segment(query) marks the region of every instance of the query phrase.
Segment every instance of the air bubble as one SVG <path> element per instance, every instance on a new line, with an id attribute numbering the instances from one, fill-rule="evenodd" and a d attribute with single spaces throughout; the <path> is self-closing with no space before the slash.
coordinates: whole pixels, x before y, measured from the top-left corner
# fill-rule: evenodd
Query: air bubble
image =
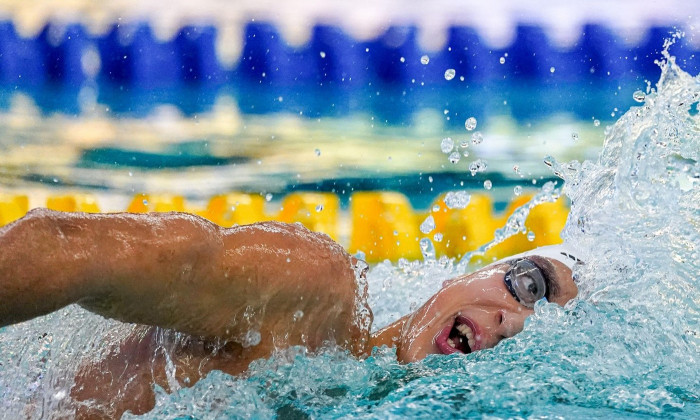
<path id="1" fill-rule="evenodd" d="M 484 188 L 487 190 L 491 190 L 492 188 L 492 181 L 488 180 L 485 180 L 483 184 Z"/>
<path id="2" fill-rule="evenodd" d="M 421 223 L 420 227 L 420 231 L 424 234 L 427 234 L 431 232 L 431 231 L 435 229 L 435 223 L 434 219 L 432 215 L 430 215 Z"/>
<path id="3" fill-rule="evenodd" d="M 457 151 L 453 151 L 449 156 L 449 161 L 454 164 L 458 163 L 461 157 L 460 153 Z"/>
<path id="4" fill-rule="evenodd" d="M 438 212 L 440 210 L 440 206 L 439 205 L 435 205 L 432 207 L 432 211 L 434 212 Z"/>
<path id="5" fill-rule="evenodd" d="M 453 150 L 454 146 L 454 142 L 451 138 L 447 137 L 448 138 L 443 138 L 441 142 L 441 151 L 446 154 L 451 152 Z"/>
<path id="6" fill-rule="evenodd" d="M 314 151 L 316 155 L 316 156 L 320 156 L 321 154 L 320 148 L 319 150 L 318 148 L 314 150 Z"/>
<path id="7" fill-rule="evenodd" d="M 523 190 L 522 187 L 522 186 L 517 185 L 519 186 L 515 186 L 513 191 L 516 196 L 520 196 L 521 195 Z"/>
<path id="8" fill-rule="evenodd" d="M 300 310 L 297 310 L 293 315 L 293 321 L 296 322 L 301 319 L 304 315 L 304 312 Z"/>
<path id="9" fill-rule="evenodd" d="M 453 69 L 447 69 L 444 74 L 444 78 L 449 81 L 450 80 L 451 80 L 455 77 L 456 71 Z"/>
<path id="10" fill-rule="evenodd" d="M 471 140 L 472 144 L 477 145 L 483 142 L 483 136 L 480 132 L 476 131 L 478 132 L 473 133 L 471 137 Z"/>
<path id="11" fill-rule="evenodd" d="M 533 231 L 529 231 L 527 235 L 527 237 L 528 241 L 533 242 L 535 239 L 535 233 Z"/>
<path id="12" fill-rule="evenodd" d="M 421 64 L 426 65 L 428 64 L 430 60 L 428 55 L 423 55 L 420 59 Z"/>
<path id="13" fill-rule="evenodd" d="M 513 172 L 518 175 L 522 174 L 520 173 L 520 169 L 519 165 L 515 164 L 514 166 L 513 164 Z"/>
<path id="14" fill-rule="evenodd" d="M 469 131 L 471 131 L 475 129 L 477 125 L 477 121 L 476 118 L 472 117 L 469 117 L 465 122 L 465 128 Z"/>
<path id="15" fill-rule="evenodd" d="M 571 135 L 572 140 L 574 141 L 578 141 L 579 139 L 579 134 L 577 132 L 573 132 Z"/>
<path id="16" fill-rule="evenodd" d="M 555 71 L 555 67 L 551 66 L 553 67 L 550 67 L 550 73 L 554 73 Z"/>
<path id="17" fill-rule="evenodd" d="M 594 119 L 593 123 L 595 127 L 596 127 L 600 126 L 601 122 L 600 124 L 600 120 L 596 119 Z"/>
<path id="18" fill-rule="evenodd" d="M 326 57 L 326 53 L 324 51 L 320 51 L 320 53 L 319 53 L 321 58 L 325 58 Z"/>
<path id="19" fill-rule="evenodd" d="M 506 61 L 505 56 L 504 58 L 503 56 L 499 58 L 500 65 L 501 64 L 505 64 Z"/>
<path id="20" fill-rule="evenodd" d="M 465 139 L 460 142 L 460 147 L 463 148 L 468 148 L 469 144 L 468 140 Z"/>
<path id="21" fill-rule="evenodd" d="M 315 207 L 316 212 L 320 212 L 323 211 L 324 207 L 322 204 L 320 204 Z"/>
<path id="22" fill-rule="evenodd" d="M 434 241 L 439 242 L 441 242 L 443 238 L 443 234 L 441 233 L 436 233 L 433 237 Z"/>
<path id="23" fill-rule="evenodd" d="M 640 90 L 638 90 L 633 93 L 633 98 L 636 102 L 641 103 L 643 103 L 645 99 L 645 95 L 646 96 L 644 92 Z"/>
<path id="24" fill-rule="evenodd" d="M 265 196 L 265 199 L 268 203 L 273 197 L 273 195 L 271 193 L 267 193 Z"/>

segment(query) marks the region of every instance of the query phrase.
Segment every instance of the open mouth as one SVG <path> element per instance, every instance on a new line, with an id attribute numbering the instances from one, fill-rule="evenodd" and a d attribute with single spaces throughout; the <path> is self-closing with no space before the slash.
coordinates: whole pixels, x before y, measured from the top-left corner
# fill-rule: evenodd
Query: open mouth
<path id="1" fill-rule="evenodd" d="M 452 324 L 446 326 L 435 339 L 435 345 L 442 354 L 450 354 L 457 353 L 468 354 L 478 349 L 478 345 L 475 337 L 476 335 L 474 326 L 472 322 L 466 318 L 458 315 L 454 320 Z"/>

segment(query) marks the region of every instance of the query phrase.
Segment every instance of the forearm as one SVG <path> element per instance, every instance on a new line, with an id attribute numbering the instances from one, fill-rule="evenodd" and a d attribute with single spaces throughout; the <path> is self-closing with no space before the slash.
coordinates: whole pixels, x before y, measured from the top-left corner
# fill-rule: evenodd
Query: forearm
<path id="1" fill-rule="evenodd" d="M 150 323 L 154 325 L 168 317 L 165 306 L 174 292 L 179 300 L 185 299 L 189 289 L 197 289 L 194 277 L 206 275 L 206 263 L 214 260 L 216 255 L 202 255 L 213 249 L 221 250 L 221 244 L 216 242 L 218 227 L 193 216 L 173 214 L 156 215 L 63 213 L 41 209 L 32 211 L 22 219 L 0 230 L 0 325 L 15 323 L 46 314 L 72 303 L 80 303 L 100 314 L 130 322 Z"/>
<path id="2" fill-rule="evenodd" d="M 87 252 L 73 252 L 72 238 L 76 233 L 68 226 L 62 226 L 52 221 L 58 214 L 45 210 L 31 212 L 21 220 L 0 229 L 0 326 L 16 323 L 49 313 L 78 300 L 91 291 L 85 275 Z"/>

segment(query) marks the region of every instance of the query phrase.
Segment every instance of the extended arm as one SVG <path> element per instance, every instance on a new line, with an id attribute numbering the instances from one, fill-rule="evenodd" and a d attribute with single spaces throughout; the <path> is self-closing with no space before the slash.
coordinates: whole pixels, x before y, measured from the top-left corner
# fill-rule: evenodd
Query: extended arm
<path id="1" fill-rule="evenodd" d="M 315 234 L 298 225 L 286 225 L 275 222 L 224 229 L 196 216 L 175 213 L 142 215 L 128 214 L 95 215 L 34 210 L 22 219 L 0 230 L 0 326 L 18 322 L 49 313 L 71 303 L 78 303 L 96 313 L 124 321 L 171 328 L 192 335 L 238 341 L 244 345 L 257 345 L 261 340 L 263 346 L 304 344 L 314 347 L 332 339 L 359 352 L 363 352 L 368 332 L 356 323 L 358 289 L 352 265 L 355 261 L 325 235 Z"/>

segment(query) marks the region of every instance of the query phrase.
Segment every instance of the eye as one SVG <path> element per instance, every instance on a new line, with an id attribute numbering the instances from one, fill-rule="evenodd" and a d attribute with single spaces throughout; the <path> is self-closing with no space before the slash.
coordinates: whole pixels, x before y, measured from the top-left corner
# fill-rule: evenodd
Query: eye
<path id="1" fill-rule="evenodd" d="M 517 301 L 528 307 L 533 307 L 536 302 L 546 296 L 547 290 L 546 282 L 539 268 L 532 262 L 526 259 L 522 259 L 514 262 L 512 267 L 508 271 L 504 277 L 504 281 L 510 292 Z"/>

